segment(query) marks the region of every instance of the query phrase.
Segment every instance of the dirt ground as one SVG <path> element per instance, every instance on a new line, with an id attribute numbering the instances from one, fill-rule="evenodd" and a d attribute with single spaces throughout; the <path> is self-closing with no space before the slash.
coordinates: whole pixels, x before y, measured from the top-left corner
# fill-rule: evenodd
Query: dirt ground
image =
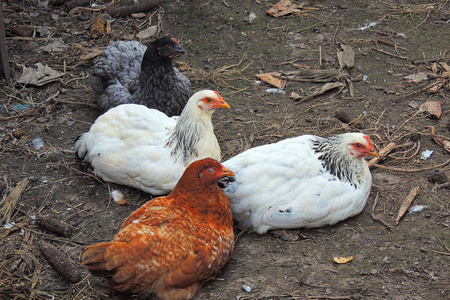
<path id="1" fill-rule="evenodd" d="M 114 18 L 110 32 L 96 39 L 91 37 L 91 20 L 102 11 L 76 10 L 69 14 L 64 6 L 49 6 L 46 1 L 29 0 L 17 1 L 5 0 L 3 4 L 12 79 L 0 82 L 0 190 L 2 198 L 0 205 L 0 299 L 131 299 L 110 290 L 103 281 L 88 275 L 78 262 L 79 254 L 86 245 L 112 239 L 125 218 L 147 200 L 150 196 L 133 189 L 126 190 L 130 203 L 122 207 L 111 201 L 108 192 L 111 187 L 88 173 L 75 158 L 72 148 L 76 137 L 85 132 L 100 114 L 89 80 L 96 56 L 85 58 L 118 39 L 137 39 L 136 34 L 152 25 L 157 25 L 158 36 L 169 35 L 178 39 L 189 54 L 176 59 L 192 83 L 194 91 L 207 88 L 216 90 L 232 105 L 230 110 L 218 110 L 212 119 L 225 159 L 252 147 L 303 134 L 331 135 L 343 132 L 360 131 L 370 134 L 379 151 L 392 142 L 396 147 L 372 168 L 373 186 L 367 205 L 361 214 L 334 226 L 274 232 L 261 236 L 248 230 L 239 236 L 232 258 L 217 277 L 204 285 L 196 299 L 449 299 L 450 211 L 449 199 L 450 153 L 432 139 L 431 130 L 433 126 L 439 138 L 450 140 L 450 4 L 446 1 L 348 1 L 312 1 L 290 14 L 276 18 L 265 13 L 276 1 L 255 0 L 191 1 L 167 0 L 141 18 L 126 16 Z M 46 241 L 61 251 L 82 273 L 81 281 L 71 284 L 52 268 L 38 249 L 39 241 Z M 25 69 L 39 62 L 63 73 L 61 77 L 40 86 L 16 84 Z M 43 213 L 73 226 L 73 233 L 68 238 L 33 224 L 33 217 Z M 287 83 L 283 94 L 268 92 L 271 86 L 258 80 L 256 74 L 279 71 Z M 409 210 L 396 226 L 397 212 L 407 196 L 416 186 L 421 189 L 410 206 L 422 211 Z M 347 62 L 341 69 L 336 54 L 347 47 L 355 52 L 354 66 Z M 316 96 L 313 92 L 334 81 L 338 87 Z M 62 51 L 44 49 L 57 40 L 66 46 Z M 333 257 L 355 257 L 347 264 L 336 264 Z M 423 160 L 422 153 L 425 149 L 433 151 L 429 158 Z M 251 292 L 243 291 L 243 285 L 250 286 Z M 440 101 L 440 110 L 431 110 Z M 292 92 L 301 100 L 293 101 Z M 18 203 L 16 193 L 22 191 Z"/>

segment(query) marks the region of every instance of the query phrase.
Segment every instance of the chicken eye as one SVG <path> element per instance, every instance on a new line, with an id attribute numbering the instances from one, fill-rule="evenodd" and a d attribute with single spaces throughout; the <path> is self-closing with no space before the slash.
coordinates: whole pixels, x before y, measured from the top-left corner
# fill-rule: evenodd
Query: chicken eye
<path id="1" fill-rule="evenodd" d="M 211 98 L 207 98 L 206 100 L 209 104 L 210 102 L 211 104 L 212 100 Z"/>
<path id="2" fill-rule="evenodd" d="M 207 172 L 212 174 L 213 172 L 214 174 L 214 170 L 212 168 L 208 168 L 210 169 L 207 169 Z"/>
<path id="3" fill-rule="evenodd" d="M 362 144 L 358 143 L 357 143 L 354 145 L 358 148 L 362 148 L 363 147 Z"/>

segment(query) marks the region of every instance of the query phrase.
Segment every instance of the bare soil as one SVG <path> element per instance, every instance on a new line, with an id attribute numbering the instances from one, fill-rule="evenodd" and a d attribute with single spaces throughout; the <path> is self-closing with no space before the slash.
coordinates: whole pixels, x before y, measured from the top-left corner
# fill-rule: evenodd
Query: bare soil
<path id="1" fill-rule="evenodd" d="M 231 104 L 231 110 L 217 110 L 213 121 L 225 159 L 252 147 L 303 134 L 330 135 L 348 131 L 361 131 L 370 134 L 379 151 L 393 141 L 395 148 L 372 168 L 373 186 L 367 205 L 361 214 L 334 226 L 274 232 L 261 236 L 251 231 L 240 233 L 231 260 L 217 277 L 204 285 L 197 299 L 450 299 L 449 261 L 450 249 L 449 165 L 450 153 L 432 140 L 431 126 L 442 139 L 450 139 L 450 107 L 448 66 L 450 62 L 450 4 L 446 1 L 386 1 L 340 0 L 310 1 L 301 12 L 276 18 L 265 13 L 275 2 L 266 0 L 186 1 L 167 0 L 140 19 L 127 16 L 115 18 L 108 33 L 96 39 L 90 37 L 92 19 L 102 12 L 83 10 L 69 14 L 64 6 L 47 6 L 45 1 L 30 0 L 3 2 L 11 76 L 10 81 L 0 81 L 0 191 L 3 197 L 0 208 L 0 299 L 131 299 L 113 291 L 101 280 L 88 275 L 79 264 L 78 257 L 84 247 L 93 243 L 111 240 L 126 217 L 151 197 L 134 189 L 125 189 L 130 202 L 122 207 L 110 200 L 109 190 L 113 187 L 89 174 L 75 158 L 72 148 L 76 137 L 85 132 L 100 114 L 89 80 L 96 57 L 82 61 L 83 56 L 105 48 L 110 42 L 121 39 L 137 39 L 135 34 L 151 25 L 159 25 L 158 36 L 169 35 L 178 39 L 189 54 L 176 59 L 193 84 L 194 91 L 207 88 L 216 90 Z M 343 45 L 351 47 L 355 54 L 354 66 L 342 69 L 349 75 L 333 80 L 345 86 L 299 101 L 291 100 L 292 91 L 303 98 L 326 84 L 309 77 L 301 81 L 299 76 L 306 70 L 327 70 L 331 73 L 341 70 L 336 55 Z M 46 241 L 61 251 L 82 274 L 81 281 L 71 284 L 50 266 L 37 247 L 38 241 Z M 39 87 L 15 84 L 25 68 L 39 62 L 65 74 L 58 80 Z M 33 223 L 33 216 L 45 214 L 69 224 L 75 229 L 70 237 L 61 236 Z M 287 81 L 284 94 L 266 92 L 272 87 L 258 80 L 256 73 L 281 72 Z M 426 206 L 422 211 L 414 213 L 408 211 L 396 227 L 395 222 L 401 203 L 416 186 L 421 190 L 410 206 Z M 419 107 L 427 101 L 441 103 L 441 115 L 437 117 Z M 24 179 L 29 179 L 18 202 L 13 204 L 12 190 Z M 43 47 L 58 40 L 67 46 L 63 51 L 42 51 Z M 415 81 L 404 78 L 422 72 L 429 74 L 428 78 Z M 354 256 L 347 264 L 336 264 L 332 258 Z M 428 159 L 420 159 L 423 150 L 434 151 Z M 22 25 L 31 30 L 32 37 L 24 37 Z M 44 145 L 38 149 L 33 145 L 41 138 Z M 250 286 L 251 292 L 243 291 L 243 285 Z M 12 222 L 19 225 L 6 229 Z"/>

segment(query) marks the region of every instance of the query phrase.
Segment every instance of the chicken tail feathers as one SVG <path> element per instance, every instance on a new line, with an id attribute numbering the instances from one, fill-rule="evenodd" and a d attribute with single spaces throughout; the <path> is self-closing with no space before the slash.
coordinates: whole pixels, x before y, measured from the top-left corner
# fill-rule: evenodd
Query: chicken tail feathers
<path id="1" fill-rule="evenodd" d="M 112 243 L 100 243 L 87 247 L 82 253 L 80 259 L 84 267 L 92 273 L 92 271 L 100 271 L 105 269 L 106 261 L 105 255 L 107 251 L 107 249 Z"/>
<path id="2" fill-rule="evenodd" d="M 89 132 L 87 132 L 77 137 L 74 144 L 74 149 L 76 157 L 80 160 L 84 160 L 86 155 L 88 151 L 87 146 L 85 141 L 86 137 Z"/>
<path id="3" fill-rule="evenodd" d="M 81 263 L 92 275 L 102 277 L 111 280 L 115 284 L 122 283 L 134 275 L 134 270 L 134 266 L 130 266 L 127 263 L 129 259 L 129 255 L 128 252 L 129 248 L 127 243 L 115 242 L 107 242 L 103 243 L 95 244 L 86 248 L 81 255 L 80 259 Z M 133 270 L 130 270 L 131 267 Z"/>

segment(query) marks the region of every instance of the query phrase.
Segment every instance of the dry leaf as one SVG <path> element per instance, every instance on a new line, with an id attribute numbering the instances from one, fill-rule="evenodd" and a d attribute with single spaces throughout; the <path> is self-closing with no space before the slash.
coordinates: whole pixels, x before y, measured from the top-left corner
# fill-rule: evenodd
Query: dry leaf
<path id="1" fill-rule="evenodd" d="M 450 140 L 440 138 L 436 136 L 435 135 L 435 129 L 433 125 L 431 128 L 433 138 L 432 136 L 432 138 L 437 144 L 441 146 L 448 152 L 450 152 Z"/>
<path id="2" fill-rule="evenodd" d="M 276 72 L 272 72 L 272 73 L 259 74 L 255 75 L 261 80 L 267 83 L 280 89 L 284 89 L 286 84 L 286 80 L 283 80 L 275 77 L 272 75 L 281 75 L 281 74 Z"/>
<path id="3" fill-rule="evenodd" d="M 341 68 L 341 69 L 346 68 L 352 68 L 354 65 L 355 54 L 352 48 L 343 44 L 341 44 L 341 50 L 337 52 L 337 56 L 339 64 Z"/>
<path id="4" fill-rule="evenodd" d="M 291 14 L 300 14 L 309 10 L 319 10 L 318 8 L 312 7 L 306 7 L 307 3 L 295 4 L 291 3 L 293 2 L 289 0 L 281 0 L 281 1 L 274 5 L 268 10 L 266 12 L 270 15 L 276 18 L 284 16 Z"/>
<path id="5" fill-rule="evenodd" d="M 440 118 L 441 114 L 441 101 L 428 101 L 424 103 L 419 107 L 420 112 L 421 111 L 426 111 L 436 118 Z"/>
<path id="6" fill-rule="evenodd" d="M 350 257 L 335 257 L 333 258 L 334 262 L 340 264 L 344 264 L 349 262 L 355 258 L 352 256 L 348 256 Z"/>
<path id="7" fill-rule="evenodd" d="M 432 71 L 434 74 L 438 74 L 438 69 L 436 63 L 433 63 L 431 67 Z"/>
<path id="8" fill-rule="evenodd" d="M 23 74 L 21 76 L 17 81 L 18 83 L 23 84 L 28 84 L 38 86 L 42 86 L 53 81 L 56 81 L 65 74 L 63 72 L 59 72 L 54 70 L 48 66 L 41 63 L 37 63 L 32 65 L 24 70 Z"/>
<path id="9" fill-rule="evenodd" d="M 396 219 L 395 225 L 399 225 L 398 224 L 401 218 L 405 213 L 408 209 L 412 202 L 419 193 L 420 192 L 420 188 L 421 187 L 417 186 L 410 192 L 403 202 L 398 212 Z"/>
<path id="10" fill-rule="evenodd" d="M 441 67 L 445 69 L 447 71 L 445 72 L 450 72 L 450 66 L 444 62 L 440 62 Z"/>
<path id="11" fill-rule="evenodd" d="M 420 72 L 416 74 L 412 74 L 408 76 L 406 76 L 403 78 L 413 82 L 417 82 L 424 81 L 429 79 L 427 73 L 421 72 Z"/>
<path id="12" fill-rule="evenodd" d="M 95 39 L 100 37 L 104 35 L 105 33 L 104 19 L 100 16 L 96 16 L 92 21 L 91 30 L 91 38 Z"/>
<path id="13" fill-rule="evenodd" d="M 280 14 L 278 13 L 288 10 L 291 6 L 292 8 L 292 2 L 289 0 L 281 0 L 281 1 L 274 5 L 268 10 L 266 12 L 270 15 L 274 16 Z"/>

